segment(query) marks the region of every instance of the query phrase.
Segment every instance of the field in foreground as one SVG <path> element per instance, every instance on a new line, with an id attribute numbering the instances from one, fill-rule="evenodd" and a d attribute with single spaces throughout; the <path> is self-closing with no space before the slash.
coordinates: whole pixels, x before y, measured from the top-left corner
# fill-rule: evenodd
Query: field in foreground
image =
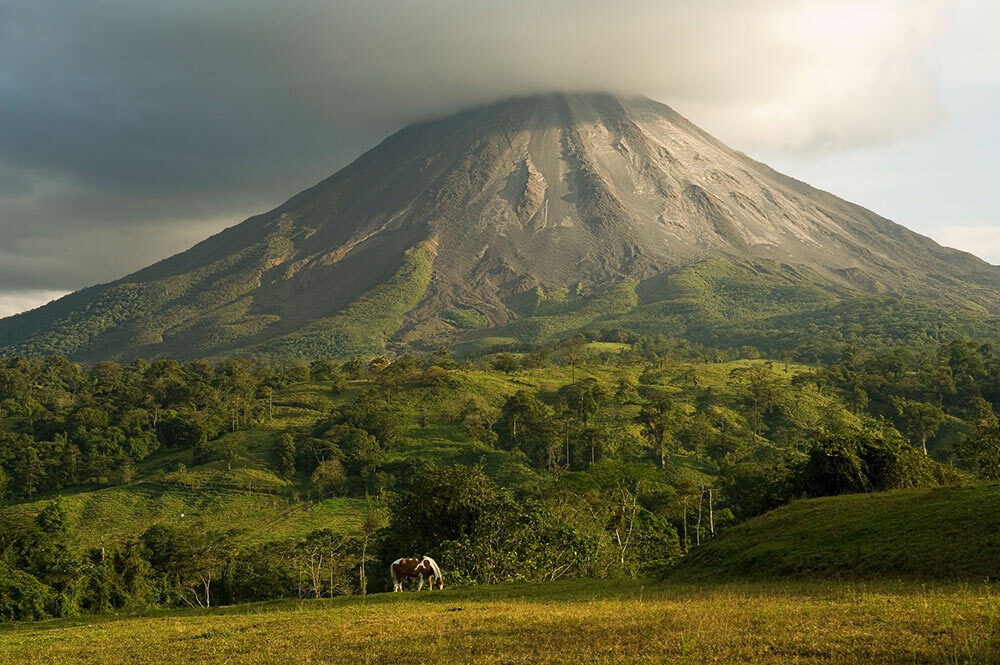
<path id="1" fill-rule="evenodd" d="M 415 663 L 695 663 L 718 662 L 777 663 L 1000 663 L 1000 594 L 990 585 L 951 585 L 815 583 L 754 583 L 693 585 L 677 583 L 568 581 L 541 585 L 509 585 L 452 590 L 433 594 L 385 594 L 320 601 L 298 601 L 232 607 L 216 611 L 159 613 L 144 617 L 94 617 L 0 627 L 0 662 L 32 664 L 123 663 Z"/>

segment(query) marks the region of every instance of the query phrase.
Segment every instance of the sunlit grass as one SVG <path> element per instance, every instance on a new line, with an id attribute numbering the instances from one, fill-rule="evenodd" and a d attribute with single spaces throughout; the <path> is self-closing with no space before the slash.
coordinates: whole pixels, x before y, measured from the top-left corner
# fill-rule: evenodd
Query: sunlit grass
<path id="1" fill-rule="evenodd" d="M 320 601 L 293 601 L 232 607 L 216 611 L 157 612 L 147 617 L 90 617 L 0 628 L 0 662 L 34 664 L 137 663 L 190 664 L 311 663 L 693 663 L 722 662 L 763 663 L 1000 663 L 1000 596 L 989 586 L 928 586 L 886 582 L 878 584 L 665 584 L 631 581 L 569 581 L 536 585 L 525 584 L 452 590 L 431 594 L 385 594 Z"/>

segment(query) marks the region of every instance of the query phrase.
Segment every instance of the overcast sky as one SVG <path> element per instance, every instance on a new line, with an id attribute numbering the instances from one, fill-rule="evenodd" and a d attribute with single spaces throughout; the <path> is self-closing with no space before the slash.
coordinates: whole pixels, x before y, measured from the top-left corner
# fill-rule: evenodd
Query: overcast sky
<path id="1" fill-rule="evenodd" d="M 996 192 L 1000 166 L 1000 45 L 996 35 L 1000 6 L 995 0 L 523 0 L 515 1 L 411 0 L 180 0 L 152 3 L 131 0 L 49 1 L 0 0 L 0 317 L 85 286 L 118 278 L 283 201 L 332 173 L 404 123 L 509 95 L 560 89 L 644 94 L 670 105 L 719 138 L 781 170 L 865 206 L 939 240 L 1000 264 L 1000 212 Z"/>

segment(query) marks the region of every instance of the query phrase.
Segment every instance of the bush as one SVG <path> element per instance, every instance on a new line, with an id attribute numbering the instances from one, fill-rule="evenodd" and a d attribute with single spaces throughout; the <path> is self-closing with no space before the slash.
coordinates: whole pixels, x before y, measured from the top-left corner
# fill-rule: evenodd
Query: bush
<path id="1" fill-rule="evenodd" d="M 907 443 L 895 429 L 880 422 L 827 435 L 814 442 L 801 476 L 803 488 L 811 496 L 824 496 L 851 493 L 870 492 L 911 487 L 931 486 L 960 481 L 964 475 L 945 468 Z"/>
<path id="2" fill-rule="evenodd" d="M 49 617 L 45 607 L 55 601 L 52 590 L 31 575 L 23 571 L 9 567 L 4 563 L 0 561 L 0 621 L 40 620 Z"/>
<path id="3" fill-rule="evenodd" d="M 801 470 L 784 466 L 775 466 L 753 463 L 741 463 L 729 468 L 721 481 L 723 497 L 736 518 L 742 520 L 759 515 L 785 504 L 801 492 Z"/>
<path id="4" fill-rule="evenodd" d="M 327 459 L 320 462 L 312 474 L 311 479 L 321 496 L 325 498 L 334 497 L 346 494 L 348 479 L 343 466 L 339 460 L 333 459 Z"/>
<path id="5" fill-rule="evenodd" d="M 494 583 L 507 580 L 542 580 L 580 573 L 593 557 L 597 546 L 538 501 L 518 498 L 499 488 L 477 467 L 453 466 L 441 469 L 432 468 L 421 471 L 409 490 L 400 494 L 390 507 L 390 535 L 385 553 L 386 563 L 400 556 L 429 555 L 440 560 L 459 583 Z"/>
<path id="6" fill-rule="evenodd" d="M 156 426 L 157 437 L 161 444 L 169 448 L 184 448 L 196 446 L 203 438 L 208 439 L 210 434 L 205 427 L 191 419 L 179 414 L 171 414 L 160 419 Z"/>
<path id="7" fill-rule="evenodd" d="M 448 562 L 449 571 L 458 583 L 492 584 L 507 581 L 526 580 L 543 581 L 581 574 L 596 552 L 596 545 L 535 500 L 520 501 L 505 493 L 499 493 L 466 532 L 457 539 L 444 541 L 435 549 L 442 561 Z"/>

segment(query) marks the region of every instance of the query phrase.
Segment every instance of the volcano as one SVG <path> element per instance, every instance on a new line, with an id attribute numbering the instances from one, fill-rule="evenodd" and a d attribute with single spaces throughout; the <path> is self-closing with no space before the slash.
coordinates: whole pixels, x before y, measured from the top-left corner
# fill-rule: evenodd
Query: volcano
<path id="1" fill-rule="evenodd" d="M 511 99 L 405 127 L 337 173 L 272 210 L 219 233 L 188 250 L 114 282 L 84 289 L 40 308 L 0 321 L 0 348 L 19 353 L 57 353 L 81 360 L 248 355 L 276 358 L 340 357 L 449 342 L 534 341 L 571 330 L 612 326 L 684 336 L 707 321 L 795 314 L 832 308 L 858 298 L 906 300 L 943 314 L 987 318 L 1000 313 L 1000 269 L 964 252 L 949 249 L 861 207 L 783 175 L 716 140 L 664 104 L 641 97 L 626 98 L 605 94 L 553 94 Z"/>

